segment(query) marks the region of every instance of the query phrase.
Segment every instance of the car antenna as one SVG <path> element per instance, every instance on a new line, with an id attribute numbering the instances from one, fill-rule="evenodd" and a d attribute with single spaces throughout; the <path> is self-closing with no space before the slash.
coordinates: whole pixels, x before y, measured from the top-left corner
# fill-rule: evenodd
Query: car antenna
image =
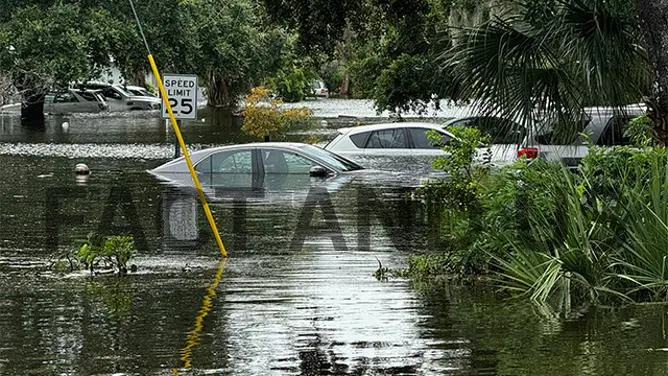
<path id="1" fill-rule="evenodd" d="M 196 188 L 205 214 L 215 238 L 221 254 L 223 258 L 227 257 L 227 252 L 223 243 L 203 190 L 193 166 L 190 156 L 170 104 L 167 99 L 168 97 L 158 69 L 144 34 L 143 29 L 134 5 L 133 0 L 129 0 L 131 8 L 141 36 L 148 54 L 148 60 L 160 91 L 164 105 L 168 112 L 175 135 L 179 143 L 180 147 L 194 184 Z"/>

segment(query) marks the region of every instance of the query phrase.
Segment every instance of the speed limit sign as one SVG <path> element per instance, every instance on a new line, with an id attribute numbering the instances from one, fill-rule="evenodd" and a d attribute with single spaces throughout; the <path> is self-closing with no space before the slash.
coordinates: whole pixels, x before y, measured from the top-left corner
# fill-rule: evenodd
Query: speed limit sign
<path id="1" fill-rule="evenodd" d="M 198 88 L 196 75 L 165 74 L 163 77 L 163 82 L 167 95 L 168 100 L 174 114 L 177 119 L 196 119 L 197 105 L 197 96 Z M 169 118 L 169 114 L 164 101 L 162 104 L 162 118 Z"/>

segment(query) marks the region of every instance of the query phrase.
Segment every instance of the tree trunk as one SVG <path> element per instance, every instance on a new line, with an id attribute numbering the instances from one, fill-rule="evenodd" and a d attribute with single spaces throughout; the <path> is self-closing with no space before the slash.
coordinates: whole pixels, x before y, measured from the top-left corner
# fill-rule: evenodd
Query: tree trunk
<path id="1" fill-rule="evenodd" d="M 140 72 L 136 72 L 133 76 L 132 82 L 133 84 L 138 86 L 145 87 L 146 85 L 146 72 L 142 71 Z"/>
<path id="2" fill-rule="evenodd" d="M 215 74 L 211 74 L 209 78 L 208 95 L 208 105 L 212 107 L 220 108 L 224 108 L 229 110 L 233 110 L 233 105 L 235 104 L 230 95 L 229 88 L 229 84 L 227 80 L 221 78 L 216 76 Z"/>
<path id="3" fill-rule="evenodd" d="M 343 33 L 342 40 L 336 43 L 337 53 L 338 51 L 341 66 L 343 66 L 344 70 L 342 81 L 339 87 L 339 93 L 344 96 L 347 96 L 349 93 L 350 75 L 349 71 L 350 49 L 351 42 L 354 35 L 352 28 L 349 23 L 347 23 Z"/>
<path id="4" fill-rule="evenodd" d="M 21 124 L 27 126 L 44 126 L 44 93 L 37 91 L 27 91 L 24 95 L 21 105 Z"/>
<path id="5" fill-rule="evenodd" d="M 668 0 L 638 0 L 638 9 L 642 27 L 645 34 L 648 56 L 653 69 L 654 75 L 649 98 L 647 102 L 649 110 L 649 116 L 653 123 L 653 133 L 657 144 L 665 146 L 668 140 Z"/>

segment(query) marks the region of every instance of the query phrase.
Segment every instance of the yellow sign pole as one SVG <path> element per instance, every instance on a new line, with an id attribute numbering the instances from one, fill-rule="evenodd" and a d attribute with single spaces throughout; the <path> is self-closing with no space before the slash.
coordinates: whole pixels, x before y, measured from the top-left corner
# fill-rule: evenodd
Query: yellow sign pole
<path id="1" fill-rule="evenodd" d="M 227 252 L 221 238 L 205 196 L 203 189 L 200 183 L 184 141 L 169 101 L 164 85 L 153 56 L 149 53 L 148 59 L 160 90 L 161 96 L 169 115 L 173 129 L 180 146 L 190 174 L 199 196 L 204 212 L 215 238 L 217 244 L 220 250 L 222 257 L 227 257 Z"/>

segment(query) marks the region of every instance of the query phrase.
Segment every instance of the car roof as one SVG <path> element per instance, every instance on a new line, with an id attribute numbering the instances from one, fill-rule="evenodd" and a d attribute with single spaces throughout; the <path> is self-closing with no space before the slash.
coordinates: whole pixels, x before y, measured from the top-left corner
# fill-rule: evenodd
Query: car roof
<path id="1" fill-rule="evenodd" d="M 254 142 L 256 143 L 234 144 L 214 147 L 191 152 L 190 154 L 193 164 L 196 164 L 210 155 L 218 152 L 225 151 L 248 149 L 256 149 L 260 148 L 267 149 L 279 149 L 296 151 L 304 153 L 303 147 L 311 147 L 320 148 L 317 146 L 305 143 L 291 142 Z M 184 162 L 184 157 L 180 157 L 155 168 L 153 171 L 157 171 L 162 170 L 169 171 L 171 166 L 177 165 Z M 334 168 L 331 164 L 317 156 L 311 156 L 319 161 L 319 162 Z"/>
<path id="2" fill-rule="evenodd" d="M 222 151 L 242 149 L 269 148 L 276 148 L 296 150 L 301 150 L 302 147 L 307 146 L 314 146 L 309 144 L 293 142 L 257 142 L 253 143 L 235 144 L 213 147 L 192 152 L 191 155 L 193 159 L 206 156 L 210 154 Z M 183 159 L 183 157 L 180 158 L 173 161 L 179 161 Z"/>
<path id="3" fill-rule="evenodd" d="M 392 123 L 382 123 L 376 124 L 362 125 L 354 127 L 340 128 L 337 131 L 342 134 L 346 134 L 351 135 L 357 134 L 369 131 L 381 130 L 388 129 L 410 127 L 420 127 L 440 130 L 444 130 L 442 125 L 440 124 L 424 122 L 394 122 Z"/>
<path id="4" fill-rule="evenodd" d="M 233 144 L 214 147 L 201 150 L 194 153 L 197 153 L 207 151 L 212 151 L 227 150 L 249 148 L 297 148 L 305 146 L 311 146 L 313 145 L 303 143 L 293 142 L 256 142 L 252 143 Z"/>
<path id="5" fill-rule="evenodd" d="M 647 110 L 647 106 L 643 104 L 632 104 L 627 106 L 617 107 L 588 107 L 584 108 L 584 112 L 588 115 L 593 116 L 593 115 L 602 116 L 610 116 L 618 114 L 624 114 L 635 115 L 645 113 Z"/>
<path id="6" fill-rule="evenodd" d="M 119 85 L 123 88 L 126 88 L 132 90 L 148 90 L 145 87 L 132 85 Z"/>
<path id="7" fill-rule="evenodd" d="M 639 103 L 637 104 L 630 104 L 625 106 L 617 107 L 607 106 L 609 107 L 602 106 L 584 107 L 581 111 L 590 116 L 611 116 L 615 114 L 622 114 L 637 115 L 646 112 L 647 108 L 646 104 Z M 491 118 L 506 119 L 510 121 L 513 121 L 519 124 L 523 124 L 524 122 L 520 116 L 512 119 L 508 118 L 505 118 L 499 114 L 486 114 L 482 112 L 470 109 L 449 120 L 444 124 L 448 125 L 464 119 L 479 118 Z M 540 123 L 541 119 L 537 119 L 538 123 Z"/>

